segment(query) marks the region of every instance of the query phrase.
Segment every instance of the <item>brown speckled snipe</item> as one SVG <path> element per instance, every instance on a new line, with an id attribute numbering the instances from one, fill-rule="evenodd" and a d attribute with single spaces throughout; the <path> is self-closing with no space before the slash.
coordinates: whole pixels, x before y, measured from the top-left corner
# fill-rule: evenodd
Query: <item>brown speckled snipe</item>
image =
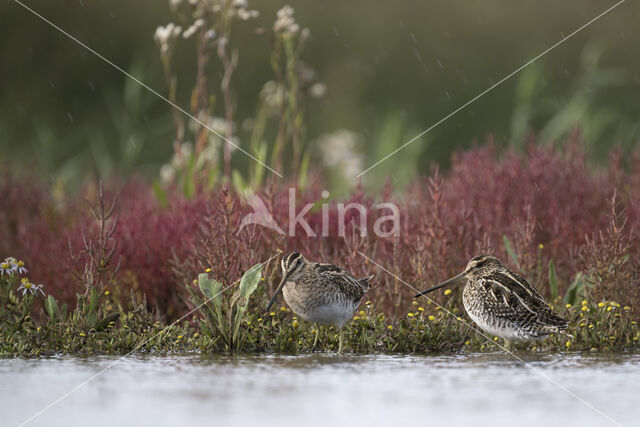
<path id="1" fill-rule="evenodd" d="M 482 329 L 490 334 L 503 338 L 508 350 L 511 340 L 527 340 L 540 338 L 555 333 L 566 333 L 568 322 L 552 311 L 550 307 L 536 290 L 526 279 L 508 269 L 495 257 L 483 255 L 472 258 L 462 273 L 440 284 L 419 293 L 417 297 L 449 285 L 460 283 L 467 280 L 463 292 L 463 304 L 470 318 Z"/>
<path id="2" fill-rule="evenodd" d="M 282 290 L 286 302 L 297 315 L 310 322 L 334 325 L 341 329 L 344 324 L 352 318 L 362 299 L 364 294 L 370 287 L 368 282 L 373 276 L 357 279 L 349 272 L 334 265 L 323 263 L 308 262 L 300 253 L 291 253 L 284 256 L 282 260 L 283 279 L 276 290 L 267 307 L 268 312 Z M 342 351 L 342 332 L 341 330 L 338 353 Z M 316 326 L 316 335 L 314 343 L 314 349 L 318 338 L 318 330 Z"/>

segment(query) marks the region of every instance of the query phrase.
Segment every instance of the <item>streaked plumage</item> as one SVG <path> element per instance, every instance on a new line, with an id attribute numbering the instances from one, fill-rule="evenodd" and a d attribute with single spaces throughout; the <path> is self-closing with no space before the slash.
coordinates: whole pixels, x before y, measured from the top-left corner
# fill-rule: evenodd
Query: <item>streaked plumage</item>
<path id="1" fill-rule="evenodd" d="M 336 325 L 339 329 L 352 318 L 364 295 L 369 289 L 369 281 L 373 276 L 358 279 L 347 271 L 331 264 L 310 262 L 298 253 L 291 253 L 284 256 L 282 262 L 283 278 L 267 307 L 267 312 L 275 301 L 281 290 L 286 302 L 296 314 L 304 319 L 315 323 Z"/>
<path id="2" fill-rule="evenodd" d="M 505 339 L 508 346 L 511 339 L 526 340 L 539 338 L 555 333 L 564 333 L 568 326 L 568 322 L 553 311 L 536 290 L 526 279 L 506 268 L 497 258 L 485 255 L 472 258 L 463 272 L 457 276 L 418 294 L 416 297 L 451 284 L 466 280 L 462 298 L 465 309 L 472 320 L 482 329 L 491 334 Z"/>

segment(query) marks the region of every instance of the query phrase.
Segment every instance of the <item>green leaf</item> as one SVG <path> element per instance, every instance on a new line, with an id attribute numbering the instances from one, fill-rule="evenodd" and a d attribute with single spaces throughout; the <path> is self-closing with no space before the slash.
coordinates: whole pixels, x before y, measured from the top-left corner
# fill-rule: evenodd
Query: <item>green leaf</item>
<path id="1" fill-rule="evenodd" d="M 254 170 L 253 177 L 252 188 L 257 189 L 261 187 L 265 172 L 266 168 L 262 165 L 256 162 L 254 166 Z M 259 144 L 258 148 L 255 152 L 258 159 L 264 163 L 266 163 L 267 159 L 267 144 L 263 143 L 264 144 Z"/>
<path id="2" fill-rule="evenodd" d="M 505 235 L 502 236 L 506 252 L 516 265 L 519 269 L 520 267 L 519 258 L 518 256 L 513 249 L 511 245 L 509 238 Z"/>
<path id="3" fill-rule="evenodd" d="M 234 169 L 232 172 L 232 183 L 235 189 L 240 193 L 242 193 L 242 191 L 248 187 L 248 186 L 244 178 L 238 170 Z"/>
<path id="4" fill-rule="evenodd" d="M 298 184 L 300 190 L 303 191 L 307 185 L 308 177 L 308 171 L 310 160 L 311 155 L 310 150 L 303 155 L 299 171 Z"/>
<path id="5" fill-rule="evenodd" d="M 117 320 L 120 316 L 120 313 L 115 312 L 106 316 L 102 319 L 96 324 L 95 329 L 96 331 L 100 331 L 106 328 L 110 322 Z"/>
<path id="6" fill-rule="evenodd" d="M 245 272 L 242 278 L 239 286 L 241 295 L 247 301 L 251 295 L 256 289 L 260 281 L 263 264 L 260 263 L 255 265 Z"/>
<path id="7" fill-rule="evenodd" d="M 169 204 L 168 199 L 166 192 L 162 187 L 159 181 L 155 180 L 153 183 L 153 188 L 154 194 L 157 200 L 161 207 L 165 209 L 167 208 Z"/>
<path id="8" fill-rule="evenodd" d="M 568 288 L 564 298 L 564 304 L 570 304 L 575 305 L 579 298 L 584 292 L 585 282 L 583 274 L 580 272 L 578 272 L 575 277 L 574 281 Z"/>
<path id="9" fill-rule="evenodd" d="M 239 328 L 248 304 L 248 301 L 251 295 L 256 289 L 260 281 L 263 264 L 260 263 L 255 265 L 245 272 L 240 282 L 239 290 L 234 299 L 232 305 L 238 302 L 234 320 L 234 328 L 232 338 L 232 343 L 238 344 L 237 339 Z"/>
<path id="10" fill-rule="evenodd" d="M 221 283 L 209 278 L 207 273 L 201 273 L 198 277 L 198 284 L 201 291 L 205 296 L 207 300 L 212 302 L 217 312 L 219 312 L 221 308 L 221 301 L 222 297 L 221 295 L 222 285 Z"/>
<path id="11" fill-rule="evenodd" d="M 49 315 L 51 321 L 57 321 L 59 312 L 57 302 L 55 298 L 50 294 L 49 294 L 46 299 L 44 303 L 45 307 L 46 310 Z"/>
<path id="12" fill-rule="evenodd" d="M 552 300 L 553 302 L 558 296 L 558 280 L 554 264 L 552 260 L 549 263 L 549 280 L 550 292 Z"/>

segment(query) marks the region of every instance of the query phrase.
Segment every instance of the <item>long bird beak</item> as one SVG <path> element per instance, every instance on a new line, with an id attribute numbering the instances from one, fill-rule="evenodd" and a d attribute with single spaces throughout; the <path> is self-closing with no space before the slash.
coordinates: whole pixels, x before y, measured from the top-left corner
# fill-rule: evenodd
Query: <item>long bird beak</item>
<path id="1" fill-rule="evenodd" d="M 414 298 L 418 297 L 439 289 L 452 284 L 456 284 L 462 282 L 465 278 L 465 272 L 463 272 L 458 275 L 443 282 L 435 286 L 425 290 L 415 295 Z"/>
<path id="2" fill-rule="evenodd" d="M 265 312 L 269 312 L 270 309 L 277 299 L 278 295 L 282 292 L 282 290 L 287 282 L 288 276 L 289 278 L 290 272 L 283 277 L 283 278 L 281 282 L 270 300 L 265 310 Z"/>

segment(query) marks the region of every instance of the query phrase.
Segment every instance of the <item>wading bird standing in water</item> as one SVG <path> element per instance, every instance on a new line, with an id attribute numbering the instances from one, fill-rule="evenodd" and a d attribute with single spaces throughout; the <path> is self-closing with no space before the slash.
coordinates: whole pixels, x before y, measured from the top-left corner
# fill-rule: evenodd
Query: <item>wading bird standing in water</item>
<path id="1" fill-rule="evenodd" d="M 466 282 L 463 292 L 463 304 L 470 318 L 484 331 L 504 339 L 506 348 L 510 349 L 510 340 L 527 340 L 540 338 L 553 333 L 565 333 L 569 322 L 553 312 L 537 291 L 522 277 L 508 269 L 495 257 L 484 255 L 472 258 L 462 273 L 416 295 L 418 297 L 446 286 Z"/>
<path id="2" fill-rule="evenodd" d="M 342 351 L 343 338 L 341 327 L 352 318 L 362 299 L 365 292 L 369 290 L 370 286 L 368 282 L 373 276 L 358 279 L 348 272 L 336 266 L 330 264 L 309 262 L 300 253 L 291 253 L 284 256 L 282 262 L 283 278 L 266 308 L 267 313 L 282 291 L 286 302 L 296 314 L 308 321 L 318 324 L 328 324 L 337 326 L 340 330 L 338 354 Z M 313 347 L 315 348 L 318 338 L 318 327 L 316 326 L 316 333 Z"/>

